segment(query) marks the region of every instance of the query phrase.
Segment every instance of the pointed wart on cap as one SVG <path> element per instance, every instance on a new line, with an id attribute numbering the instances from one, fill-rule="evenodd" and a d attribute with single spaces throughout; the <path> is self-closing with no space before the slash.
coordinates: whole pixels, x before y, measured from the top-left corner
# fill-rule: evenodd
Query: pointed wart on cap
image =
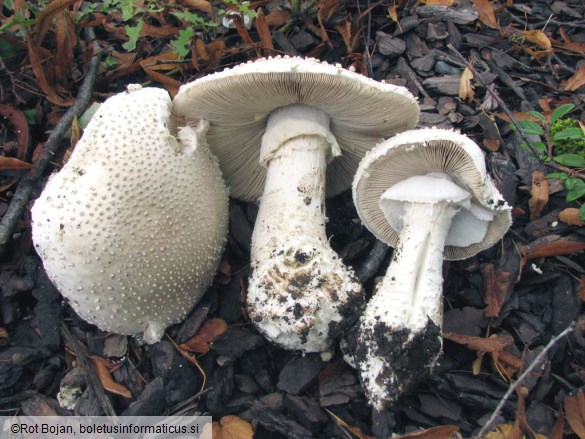
<path id="1" fill-rule="evenodd" d="M 165 90 L 131 85 L 127 91 L 106 99 L 90 122 L 69 160 L 59 173 L 52 176 L 32 209 L 33 241 L 50 279 L 82 318 L 104 330 L 129 335 L 143 334 L 147 344 L 159 341 L 168 326 L 181 321 L 203 294 L 213 279 L 223 248 L 227 231 L 227 192 L 217 162 L 206 145 L 205 126 L 180 128 L 177 138 L 169 133 L 170 98 Z"/>

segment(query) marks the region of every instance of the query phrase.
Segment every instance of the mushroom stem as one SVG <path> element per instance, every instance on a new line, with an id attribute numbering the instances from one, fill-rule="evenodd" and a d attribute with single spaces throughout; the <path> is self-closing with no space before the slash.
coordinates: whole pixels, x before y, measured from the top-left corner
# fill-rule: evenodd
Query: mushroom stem
<path id="1" fill-rule="evenodd" d="M 301 349 L 306 352 L 325 351 L 330 348 L 332 341 L 349 325 L 357 314 L 354 309 L 363 303 L 362 289 L 353 272 L 344 266 L 338 256 L 330 247 L 325 231 L 325 175 L 328 158 L 339 154 L 337 143 L 329 130 L 329 116 L 322 111 L 303 105 L 292 105 L 277 110 L 270 116 L 262 144 L 261 161 L 267 168 L 267 176 L 252 240 L 251 256 L 253 269 L 248 290 L 248 311 L 251 318 L 268 338 L 286 348 Z"/>
<path id="2" fill-rule="evenodd" d="M 442 266 L 444 249 L 451 224 L 453 219 L 462 206 L 469 204 L 469 194 L 441 175 L 430 174 L 426 176 L 414 177 L 396 185 L 382 194 L 379 203 L 381 209 L 389 221 L 396 221 L 397 198 L 402 198 L 412 184 L 419 185 L 419 191 L 425 191 L 420 200 L 402 204 L 402 214 L 396 227 L 400 230 L 392 261 L 386 275 L 368 304 L 358 327 L 355 359 L 370 401 L 376 409 L 381 410 L 395 400 L 408 387 L 433 368 L 439 357 L 442 349 L 441 327 L 442 323 Z"/>
<path id="3" fill-rule="evenodd" d="M 391 328 L 405 327 L 414 332 L 423 329 L 427 323 L 427 318 L 440 327 L 442 312 L 442 267 L 444 246 L 451 221 L 458 209 L 445 202 L 431 204 L 414 202 L 406 206 L 402 229 L 399 234 L 398 244 L 393 255 L 393 259 L 383 280 L 368 306 L 366 311 L 381 316 L 381 320 Z M 388 303 L 392 303 L 392 308 L 388 307 Z"/>

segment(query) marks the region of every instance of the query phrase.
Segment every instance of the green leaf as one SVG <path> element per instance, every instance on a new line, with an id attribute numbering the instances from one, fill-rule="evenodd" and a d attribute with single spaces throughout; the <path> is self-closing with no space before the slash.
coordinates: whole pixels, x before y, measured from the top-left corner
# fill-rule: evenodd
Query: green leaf
<path id="1" fill-rule="evenodd" d="M 580 179 L 578 184 L 574 184 L 572 188 L 568 191 L 566 198 L 568 202 L 576 200 L 580 198 L 585 195 L 585 182 L 584 182 Z"/>
<path id="2" fill-rule="evenodd" d="M 138 39 L 144 23 L 142 19 L 138 20 L 138 21 L 136 26 L 128 26 L 130 25 L 125 26 L 125 31 L 129 38 L 130 39 L 121 46 L 128 52 L 131 52 L 135 50 Z"/>
<path id="3" fill-rule="evenodd" d="M 535 122 L 527 120 L 523 120 L 519 121 L 519 123 L 522 127 L 524 130 L 526 134 L 539 135 L 544 135 L 544 130 L 540 125 Z"/>
<path id="4" fill-rule="evenodd" d="M 546 118 L 545 117 L 542 113 L 535 111 L 529 111 L 525 113 L 533 116 L 537 118 L 543 122 L 546 122 Z"/>
<path id="5" fill-rule="evenodd" d="M 191 40 L 194 35 L 194 31 L 193 28 L 187 28 L 179 31 L 178 38 L 170 42 L 171 46 L 176 50 L 174 50 L 180 57 L 184 57 L 183 58 L 189 54 L 190 50 L 190 46 Z"/>
<path id="6" fill-rule="evenodd" d="M 566 166 L 581 168 L 585 167 L 585 157 L 577 154 L 564 154 L 553 158 L 559 164 Z"/>
<path id="7" fill-rule="evenodd" d="M 565 104 L 556 108 L 552 114 L 549 123 L 551 125 L 559 119 L 569 112 L 574 109 L 575 105 L 573 104 Z"/>
<path id="8" fill-rule="evenodd" d="M 557 173 L 551 173 L 546 175 L 546 178 L 554 179 L 558 179 L 565 180 L 568 178 L 569 178 L 567 173 L 561 172 Z"/>
<path id="9" fill-rule="evenodd" d="M 533 145 L 536 150 L 541 152 L 545 152 L 547 151 L 547 147 L 543 142 L 537 141 L 538 142 L 533 142 Z"/>
<path id="10" fill-rule="evenodd" d="M 567 128 L 554 134 L 553 139 L 553 140 L 572 139 L 583 139 L 585 138 L 585 134 L 581 128 L 578 128 L 574 127 L 572 128 Z"/>
<path id="11" fill-rule="evenodd" d="M 135 14 L 135 11 L 134 0 L 121 0 L 119 6 L 122 13 L 122 19 L 123 21 L 127 21 L 133 18 Z"/>
<path id="12" fill-rule="evenodd" d="M 583 204 L 579 209 L 579 218 L 581 221 L 585 221 L 585 204 Z"/>

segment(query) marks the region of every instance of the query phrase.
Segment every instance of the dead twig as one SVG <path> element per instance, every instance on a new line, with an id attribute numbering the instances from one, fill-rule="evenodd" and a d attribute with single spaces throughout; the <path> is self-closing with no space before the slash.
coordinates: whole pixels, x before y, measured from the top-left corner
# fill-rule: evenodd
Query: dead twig
<path id="1" fill-rule="evenodd" d="M 18 186 L 7 210 L 0 223 L 0 255 L 2 255 L 17 223 L 42 179 L 44 172 L 52 159 L 59 151 L 63 137 L 70 126 L 74 118 L 81 116 L 88 104 L 91 96 L 97 73 L 97 69 L 103 53 L 95 41 L 95 35 L 92 28 L 86 27 L 84 31 L 87 44 L 93 47 L 94 54 L 90 62 L 87 74 L 79 90 L 75 103 L 71 106 L 52 131 L 45 143 L 41 157 L 37 161 L 29 174 L 22 179 Z"/>
<path id="2" fill-rule="evenodd" d="M 512 123 L 522 139 L 526 144 L 532 153 L 547 166 L 549 166 L 559 171 L 564 172 L 572 176 L 585 180 L 585 174 L 575 171 L 574 169 L 563 166 L 552 161 L 548 162 L 543 162 L 538 152 L 532 142 L 525 133 L 522 127 L 506 104 L 495 91 L 492 85 L 487 84 L 482 79 L 473 65 L 465 59 L 457 49 L 448 42 L 447 46 L 473 74 L 475 80 L 477 80 L 490 94 L 497 102 Z"/>
<path id="3" fill-rule="evenodd" d="M 521 384 L 535 368 L 539 366 L 547 353 L 553 347 L 561 340 L 576 329 L 577 325 L 577 322 L 572 322 L 568 327 L 559 334 L 551 339 L 541 352 L 536 356 L 534 360 L 524 371 L 515 382 L 511 383 L 508 389 L 501 399 L 498 405 L 488 420 L 481 429 L 474 437 L 476 439 L 482 439 L 492 427 L 506 402 L 513 393 L 514 393 L 517 386 Z"/>
<path id="4" fill-rule="evenodd" d="M 378 240 L 376 240 L 369 255 L 359 268 L 356 273 L 359 280 L 364 283 L 371 279 L 376 273 L 380 267 L 384 259 L 388 253 L 390 249 L 388 245 Z"/>
<path id="5" fill-rule="evenodd" d="M 85 354 L 77 339 L 72 335 L 65 323 L 62 323 L 61 328 L 61 333 L 66 343 L 73 351 L 79 364 L 85 372 L 89 384 L 93 389 L 106 415 L 110 417 L 116 417 L 116 413 L 97 376 L 88 358 Z"/>

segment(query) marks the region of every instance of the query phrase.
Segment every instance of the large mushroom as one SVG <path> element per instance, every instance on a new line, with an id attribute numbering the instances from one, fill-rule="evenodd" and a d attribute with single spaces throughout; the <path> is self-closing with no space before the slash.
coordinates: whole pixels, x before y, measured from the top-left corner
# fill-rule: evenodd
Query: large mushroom
<path id="1" fill-rule="evenodd" d="M 195 125 L 204 120 L 210 123 L 208 139 L 212 151 L 217 155 L 232 196 L 247 201 L 261 201 L 252 240 L 251 256 L 252 268 L 248 289 L 247 304 L 249 316 L 267 338 L 288 349 L 300 349 L 306 352 L 323 352 L 329 349 L 333 340 L 354 320 L 363 304 L 363 291 L 352 270 L 344 266 L 329 244 L 325 231 L 326 216 L 324 202 L 325 196 L 338 194 L 349 187 L 360 158 L 381 139 L 413 127 L 417 121 L 419 110 L 414 97 L 404 88 L 375 81 L 340 67 L 309 59 L 283 57 L 255 61 L 202 78 L 183 86 L 173 101 L 173 113 L 179 125 Z"/>
<path id="2" fill-rule="evenodd" d="M 438 129 L 424 129 L 404 132 L 378 145 L 367 154 L 360 164 L 353 183 L 354 202 L 363 224 L 380 240 L 395 248 L 390 266 L 383 280 L 377 288 L 358 324 L 356 335 L 345 340 L 344 347 L 356 365 L 370 401 L 376 409 L 383 410 L 408 388 L 432 370 L 442 352 L 442 259 L 453 260 L 465 259 L 492 245 L 504 235 L 511 223 L 510 209 L 487 175 L 483 155 L 479 147 L 469 138 L 453 131 Z"/>
<path id="3" fill-rule="evenodd" d="M 91 120 L 69 160 L 60 172 L 51 177 L 41 195 L 32 208 L 33 240 L 49 277 L 79 315 L 104 330 L 131 335 L 143 334 L 147 344 L 159 341 L 168 326 L 181 320 L 201 297 L 213 279 L 223 248 L 227 230 L 228 195 L 217 161 L 206 146 L 204 121 L 196 128 L 182 127 L 176 139 L 168 130 L 171 103 L 167 91 L 155 88 L 143 88 L 135 85 L 105 101 Z"/>

